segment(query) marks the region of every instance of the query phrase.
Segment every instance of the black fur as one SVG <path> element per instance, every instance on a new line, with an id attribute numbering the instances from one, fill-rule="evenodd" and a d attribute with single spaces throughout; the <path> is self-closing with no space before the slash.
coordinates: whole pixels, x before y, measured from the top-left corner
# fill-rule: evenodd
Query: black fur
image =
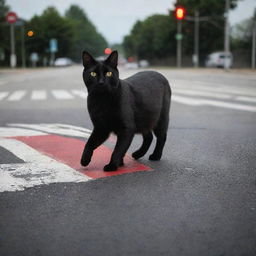
<path id="1" fill-rule="evenodd" d="M 166 139 L 169 120 L 169 112 L 171 96 L 171 90 L 168 81 L 159 73 L 152 71 L 148 71 L 140 72 L 124 80 L 119 80 L 119 73 L 117 67 L 118 54 L 115 50 L 105 61 L 101 62 L 96 61 L 89 53 L 84 51 L 82 56 L 84 68 L 83 75 L 83 79 L 88 90 L 88 109 L 94 128 L 92 133 L 84 149 L 81 160 L 81 165 L 86 166 L 90 163 L 93 151 L 105 141 L 113 131 L 117 136 L 117 142 L 113 152 L 109 163 L 104 167 L 104 171 L 115 171 L 119 166 L 123 165 L 123 158 L 131 143 L 135 133 L 141 133 L 143 137 L 143 143 L 141 147 L 131 155 L 136 159 L 143 157 L 149 148 L 153 138 L 152 130 L 157 138 L 156 146 L 153 153 L 149 157 L 150 160 L 160 160 Z M 108 76 L 107 72 L 112 72 L 112 76 Z"/>

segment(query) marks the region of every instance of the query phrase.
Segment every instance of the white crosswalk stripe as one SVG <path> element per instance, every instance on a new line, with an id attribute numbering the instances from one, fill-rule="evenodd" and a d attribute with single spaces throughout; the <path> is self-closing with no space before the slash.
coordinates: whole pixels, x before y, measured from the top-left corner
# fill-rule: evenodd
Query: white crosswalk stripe
<path id="1" fill-rule="evenodd" d="M 8 92 L 0 92 L 0 101 L 6 97 L 8 97 L 6 96 L 10 93 Z"/>
<path id="2" fill-rule="evenodd" d="M 17 90 L 19 91 L 15 91 L 8 97 L 8 101 L 18 101 L 22 99 L 25 95 L 27 92 L 23 90 Z"/>
<path id="3" fill-rule="evenodd" d="M 47 96 L 46 91 L 42 90 L 34 90 L 33 92 L 32 90 L 31 99 L 34 100 L 46 100 Z"/>
<path id="4" fill-rule="evenodd" d="M 71 93 L 66 90 L 52 90 L 52 93 L 55 98 L 61 100 L 73 99 L 74 97 Z"/>
<path id="5" fill-rule="evenodd" d="M 199 86 L 187 87 L 177 85 L 173 87 L 173 92 L 172 101 L 183 104 L 193 106 L 208 106 L 224 108 L 245 111 L 252 112 L 256 112 L 256 93 L 250 92 L 240 92 L 240 95 L 237 90 L 233 90 L 229 92 L 226 90 L 221 91 L 221 88 L 212 88 Z M 30 91 L 22 90 L 18 90 L 11 92 L 4 91 L 0 92 L 0 103 L 11 101 L 19 101 L 24 100 L 41 101 L 49 99 L 50 100 L 76 100 L 74 99 L 86 100 L 88 95 L 87 90 L 70 89 L 72 90 L 57 89 L 48 91 L 46 90 L 34 90 Z M 23 96 L 28 95 L 27 98 Z"/>
<path id="6" fill-rule="evenodd" d="M 88 94 L 87 93 L 87 92 L 80 90 L 71 90 L 74 95 L 81 97 L 81 98 L 86 99 Z"/>

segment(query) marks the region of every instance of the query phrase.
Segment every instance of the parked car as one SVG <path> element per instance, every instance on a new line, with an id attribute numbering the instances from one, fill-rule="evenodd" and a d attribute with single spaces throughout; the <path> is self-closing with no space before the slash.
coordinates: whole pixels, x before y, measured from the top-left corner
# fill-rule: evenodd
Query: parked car
<path id="1" fill-rule="evenodd" d="M 73 61 L 71 59 L 64 57 L 60 58 L 57 58 L 54 63 L 54 66 L 58 67 L 69 66 L 73 64 Z"/>
<path id="2" fill-rule="evenodd" d="M 215 52 L 210 54 L 209 54 L 206 59 L 205 65 L 207 66 L 205 67 L 217 67 L 224 68 L 225 66 L 225 61 L 227 61 L 227 67 L 230 68 L 233 64 L 233 58 L 232 53 L 220 52 Z"/>

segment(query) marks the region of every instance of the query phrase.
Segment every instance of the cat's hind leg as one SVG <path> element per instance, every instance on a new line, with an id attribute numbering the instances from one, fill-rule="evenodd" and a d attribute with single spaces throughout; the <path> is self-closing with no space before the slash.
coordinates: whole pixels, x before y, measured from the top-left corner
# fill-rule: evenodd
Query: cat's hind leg
<path id="1" fill-rule="evenodd" d="M 166 141 L 167 135 L 168 126 L 169 122 L 169 111 L 170 103 L 168 102 L 166 102 L 165 106 L 162 111 L 160 119 L 158 122 L 157 126 L 154 130 L 154 133 L 157 138 L 156 146 L 153 152 L 154 153 L 149 156 L 149 160 L 156 161 L 160 160 L 162 155 L 163 149 Z"/>
<path id="2" fill-rule="evenodd" d="M 134 159 L 138 159 L 144 156 L 148 150 L 152 142 L 153 138 L 152 132 L 150 132 L 146 134 L 143 134 L 143 142 L 140 148 L 132 154 L 132 156 Z"/>

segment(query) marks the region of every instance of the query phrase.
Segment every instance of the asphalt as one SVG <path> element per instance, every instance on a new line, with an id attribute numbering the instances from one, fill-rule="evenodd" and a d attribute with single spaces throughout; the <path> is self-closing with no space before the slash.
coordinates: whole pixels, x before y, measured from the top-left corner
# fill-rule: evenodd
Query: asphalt
<path id="1" fill-rule="evenodd" d="M 210 106 L 193 106 L 172 102 L 168 137 L 162 160 L 158 162 L 149 162 L 148 157 L 153 150 L 153 146 L 140 162 L 151 167 L 150 171 L 132 173 L 94 180 L 84 183 L 59 183 L 25 189 L 24 191 L 0 193 L 0 255 L 112 255 L 164 255 L 195 256 L 202 255 L 213 256 L 256 255 L 256 162 L 255 158 L 256 146 L 256 113 Z M 0 127 L 6 127 L 8 123 L 65 123 L 92 129 L 84 100 L 57 101 L 52 98 L 43 103 L 31 102 L 27 97 L 16 103 L 4 101 L 0 102 Z M 0 91 L 12 91 L 20 89 L 31 90 L 38 88 L 48 90 L 52 88 L 71 89 L 83 89 L 81 77 L 81 67 L 72 67 L 67 69 L 30 71 L 21 72 L 15 76 L 8 74 L 0 77 Z M 247 91 L 249 95 L 256 91 L 255 74 L 245 74 L 204 71 L 160 70 L 169 79 L 172 87 L 181 80 L 189 85 L 198 81 L 205 87 L 207 83 L 218 84 L 215 88 Z M 1 164 L 20 161 L 0 147 Z M 141 143 L 141 136 L 136 136 L 128 152 L 133 152 Z M 122 76 L 127 76 L 135 71 L 122 70 Z"/>

